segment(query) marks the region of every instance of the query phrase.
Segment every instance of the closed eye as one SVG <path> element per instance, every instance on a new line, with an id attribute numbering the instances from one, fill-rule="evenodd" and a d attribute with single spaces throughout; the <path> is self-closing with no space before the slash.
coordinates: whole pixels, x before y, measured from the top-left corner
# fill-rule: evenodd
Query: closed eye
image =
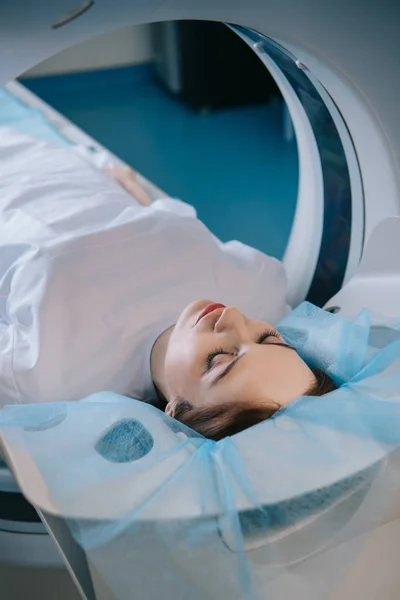
<path id="1" fill-rule="evenodd" d="M 218 374 L 216 378 L 212 381 L 211 385 L 215 385 L 230 373 L 235 366 L 247 353 L 239 354 L 224 368 L 222 372 Z M 295 348 L 285 343 L 280 341 L 276 341 L 269 344 L 264 344 L 264 346 L 268 346 L 271 348 L 281 347 L 295 351 Z M 264 332 L 263 337 L 263 342 L 269 337 L 274 337 L 280 340 L 280 336 L 276 331 L 276 335 L 270 333 L 270 331 L 266 336 L 266 332 Z"/>
<path id="2" fill-rule="evenodd" d="M 205 372 L 211 371 L 213 367 L 213 363 L 214 359 L 221 354 L 225 354 L 229 356 L 233 356 L 237 355 L 237 352 L 231 352 L 222 348 L 218 348 L 207 355 Z M 274 338 L 280 340 L 281 338 L 278 332 L 274 329 L 267 329 L 257 338 L 256 343 L 258 344 L 262 344 L 269 338 Z M 291 348 L 287 344 L 280 342 L 274 342 L 274 345 L 278 346 L 282 346 L 286 348 Z"/>
<path id="3" fill-rule="evenodd" d="M 206 364 L 206 372 L 211 370 L 213 366 L 213 362 L 216 357 L 222 354 L 227 355 L 233 355 L 234 353 L 228 351 L 223 349 L 224 348 L 218 348 L 218 349 L 212 352 L 207 355 Z"/>
<path id="4" fill-rule="evenodd" d="M 274 329 L 268 329 L 270 330 L 265 330 L 257 339 L 257 343 L 260 344 L 261 344 L 268 338 L 273 337 L 279 339 L 280 339 L 279 333 Z"/>
<path id="5" fill-rule="evenodd" d="M 230 355 L 234 357 L 238 352 L 233 352 L 226 350 L 222 348 L 219 348 L 214 351 L 208 354 L 206 360 L 206 372 L 210 371 L 213 367 L 213 363 L 215 358 L 220 355 Z M 271 328 L 266 330 L 257 338 L 256 343 L 261 344 L 267 339 L 272 337 L 276 339 L 280 339 L 279 333 L 274 329 Z"/>
<path id="6" fill-rule="evenodd" d="M 247 353 L 239 354 L 236 352 L 229 352 L 220 348 L 214 352 L 212 352 L 208 355 L 207 364 L 210 358 L 210 365 L 206 370 L 211 370 L 213 365 L 212 364 L 213 359 L 219 354 L 228 354 L 236 357 L 232 360 L 229 363 L 219 375 L 212 381 L 211 385 L 215 385 L 230 373 L 234 367 Z M 268 345 L 274 348 L 278 347 L 287 348 L 290 350 L 296 350 L 291 346 L 281 341 L 281 337 L 275 329 L 268 329 L 261 334 L 257 339 L 257 344 L 262 344 L 267 339 L 271 337 L 275 338 L 279 340 Z"/>

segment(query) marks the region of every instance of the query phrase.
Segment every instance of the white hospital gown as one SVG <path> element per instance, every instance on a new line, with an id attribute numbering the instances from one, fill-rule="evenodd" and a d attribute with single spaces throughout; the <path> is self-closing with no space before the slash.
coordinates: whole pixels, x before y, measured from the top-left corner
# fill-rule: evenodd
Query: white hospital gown
<path id="1" fill-rule="evenodd" d="M 274 323 L 278 322 L 289 310 L 285 302 L 286 280 L 283 266 L 280 262 L 238 242 L 221 243 L 197 218 L 194 208 L 180 201 L 167 198 L 157 200 L 149 207 L 141 207 L 121 187 L 82 156 L 68 148 L 61 148 L 3 129 L 0 134 L 0 404 L 78 400 L 96 391 L 110 390 L 151 401 L 154 394 L 149 373 L 149 357 L 152 344 L 161 331 L 175 322 L 183 308 L 192 301 L 205 298 L 236 306 L 249 316 Z"/>

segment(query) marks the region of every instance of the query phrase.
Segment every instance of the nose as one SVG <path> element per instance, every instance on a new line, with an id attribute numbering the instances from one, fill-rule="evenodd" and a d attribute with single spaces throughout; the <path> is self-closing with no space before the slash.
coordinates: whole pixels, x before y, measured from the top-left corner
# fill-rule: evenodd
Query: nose
<path id="1" fill-rule="evenodd" d="M 233 307 L 226 307 L 223 311 L 219 318 L 215 324 L 214 327 L 215 332 L 220 333 L 232 332 L 241 337 L 246 337 L 247 333 L 247 329 L 244 316 L 237 309 Z"/>

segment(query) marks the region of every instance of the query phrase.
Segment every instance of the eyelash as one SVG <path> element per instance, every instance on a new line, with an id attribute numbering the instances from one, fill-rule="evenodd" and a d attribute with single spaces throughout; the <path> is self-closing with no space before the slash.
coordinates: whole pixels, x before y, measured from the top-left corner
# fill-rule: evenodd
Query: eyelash
<path id="1" fill-rule="evenodd" d="M 213 361 L 216 356 L 224 354 L 225 355 L 231 355 L 234 353 L 224 350 L 223 348 L 219 348 L 214 351 L 208 354 L 206 361 L 206 369 L 207 371 L 211 370 Z M 269 337 L 274 337 L 279 338 L 279 335 L 277 331 L 273 329 L 270 329 L 263 332 L 257 339 L 257 344 L 261 344 Z"/>
<path id="2" fill-rule="evenodd" d="M 264 341 L 269 337 L 273 337 L 278 338 L 280 337 L 278 332 L 274 329 L 270 329 L 265 331 L 261 334 L 257 340 L 257 343 L 260 344 Z"/>

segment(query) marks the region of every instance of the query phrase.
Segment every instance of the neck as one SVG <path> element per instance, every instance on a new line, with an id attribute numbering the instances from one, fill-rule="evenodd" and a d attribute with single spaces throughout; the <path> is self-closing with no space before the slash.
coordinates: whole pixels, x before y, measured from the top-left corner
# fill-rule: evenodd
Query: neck
<path id="1" fill-rule="evenodd" d="M 165 359 L 170 337 L 174 328 L 174 324 L 170 327 L 162 332 L 155 342 L 152 348 L 150 358 L 150 367 L 152 380 L 159 394 L 168 402 L 169 392 L 165 379 Z"/>

